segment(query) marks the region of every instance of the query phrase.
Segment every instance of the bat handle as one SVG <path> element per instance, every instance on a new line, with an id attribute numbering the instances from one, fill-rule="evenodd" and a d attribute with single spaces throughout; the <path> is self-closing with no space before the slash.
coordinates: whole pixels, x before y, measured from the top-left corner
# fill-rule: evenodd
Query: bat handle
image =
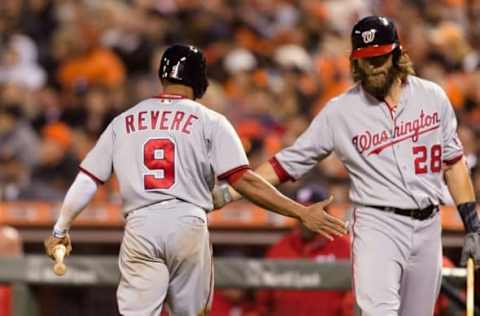
<path id="1" fill-rule="evenodd" d="M 66 253 L 66 248 L 64 245 L 60 244 L 55 246 L 53 250 L 53 254 L 55 261 L 55 263 L 53 269 L 54 273 L 59 276 L 63 276 L 65 274 L 66 270 L 66 266 L 63 261 Z"/>
<path id="2" fill-rule="evenodd" d="M 474 316 L 474 269 L 475 271 L 474 263 L 474 259 L 470 257 L 467 262 L 467 290 L 466 307 L 467 311 L 466 315 L 469 316 Z"/>

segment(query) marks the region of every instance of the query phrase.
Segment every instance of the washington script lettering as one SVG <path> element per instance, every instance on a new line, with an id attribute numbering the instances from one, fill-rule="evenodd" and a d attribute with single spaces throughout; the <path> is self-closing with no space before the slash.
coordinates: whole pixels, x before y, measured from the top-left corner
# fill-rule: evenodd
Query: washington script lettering
<path id="1" fill-rule="evenodd" d="M 393 134 L 392 136 L 387 129 L 377 133 L 373 133 L 367 130 L 353 137 L 352 142 L 358 152 L 361 153 L 367 152 L 368 156 L 373 155 L 377 155 L 386 148 L 410 138 L 413 142 L 417 142 L 420 135 L 436 129 L 440 127 L 440 120 L 437 112 L 433 112 L 432 114 L 427 114 L 422 110 L 418 118 L 407 122 L 402 121 L 394 127 Z"/>

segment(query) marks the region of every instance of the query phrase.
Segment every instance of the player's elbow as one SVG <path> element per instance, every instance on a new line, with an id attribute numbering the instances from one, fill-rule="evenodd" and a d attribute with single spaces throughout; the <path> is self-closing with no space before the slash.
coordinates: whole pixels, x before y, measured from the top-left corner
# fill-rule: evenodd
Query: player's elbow
<path id="1" fill-rule="evenodd" d="M 462 157 L 462 158 L 452 164 L 448 165 L 444 168 L 444 175 L 446 180 L 447 180 L 452 177 L 456 177 L 460 176 L 464 177 L 469 175 L 469 170 L 466 161 L 464 157 Z"/>
<path id="2" fill-rule="evenodd" d="M 232 188 L 241 193 L 246 189 L 244 188 L 249 188 L 256 185 L 256 183 L 258 180 L 258 175 L 257 175 L 251 170 L 247 170 L 239 177 L 233 181 L 229 183 Z"/>

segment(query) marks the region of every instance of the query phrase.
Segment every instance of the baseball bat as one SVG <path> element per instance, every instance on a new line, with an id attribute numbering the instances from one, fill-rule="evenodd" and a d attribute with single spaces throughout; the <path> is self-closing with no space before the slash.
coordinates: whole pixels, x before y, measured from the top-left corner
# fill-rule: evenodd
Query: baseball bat
<path id="1" fill-rule="evenodd" d="M 466 315 L 469 316 L 474 316 L 474 263 L 474 259 L 470 257 L 467 262 L 467 292 L 466 311 Z"/>
<path id="2" fill-rule="evenodd" d="M 53 254 L 55 261 L 55 263 L 53 269 L 54 273 L 58 276 L 62 276 L 65 274 L 66 270 L 66 266 L 63 261 L 66 253 L 66 248 L 64 245 L 60 244 L 55 246 L 53 250 Z"/>

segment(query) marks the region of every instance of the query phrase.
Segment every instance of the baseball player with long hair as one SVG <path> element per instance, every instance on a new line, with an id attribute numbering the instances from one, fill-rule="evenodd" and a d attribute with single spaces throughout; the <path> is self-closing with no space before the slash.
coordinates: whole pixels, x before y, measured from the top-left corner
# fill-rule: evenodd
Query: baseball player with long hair
<path id="1" fill-rule="evenodd" d="M 67 246 L 67 256 L 71 249 L 68 232 L 74 219 L 93 197 L 99 185 L 107 181 L 114 171 L 118 179 L 126 224 L 119 257 L 121 277 L 117 292 L 118 307 L 121 314 L 131 316 L 159 315 L 165 301 L 172 315 L 179 316 L 207 315 L 211 302 L 213 283 L 212 259 L 207 226 L 207 212 L 213 208 L 211 193 L 216 178 L 228 182 L 233 188 L 258 205 L 278 213 L 300 219 L 310 229 L 329 236 L 345 234 L 346 230 L 344 223 L 323 211 L 329 200 L 305 207 L 285 197 L 266 181 L 248 168 L 248 161 L 238 136 L 226 118 L 194 101 L 203 95 L 208 85 L 205 59 L 202 52 L 194 46 L 174 45 L 166 50 L 162 57 L 159 72 L 164 91 L 158 96 L 144 100 L 114 118 L 81 164 L 79 173 L 67 193 L 52 235 L 45 242 L 47 254 L 53 258 L 55 247 L 60 244 Z"/>
<path id="2" fill-rule="evenodd" d="M 457 121 L 452 107 L 444 91 L 436 84 L 415 76 L 409 56 L 401 47 L 394 23 L 386 17 L 370 16 L 357 21 L 351 33 L 352 51 L 350 56 L 352 73 L 355 84 L 352 88 L 330 101 L 293 145 L 280 151 L 269 161 L 261 165 L 256 171 L 274 185 L 285 181 L 299 178 L 332 152 L 344 163 L 351 181 L 350 198 L 354 208 L 352 232 L 353 238 L 352 250 L 354 285 L 357 302 L 365 316 L 424 316 L 432 314 L 441 283 L 442 252 L 439 207 L 442 202 L 442 183 L 444 179 L 456 204 L 467 233 L 461 262 L 472 256 L 480 265 L 480 223 L 477 214 L 473 187 L 463 155 L 462 146 L 457 136 Z M 214 191 L 215 206 L 220 207 L 228 200 L 240 198 L 231 188 L 221 186 Z"/>

